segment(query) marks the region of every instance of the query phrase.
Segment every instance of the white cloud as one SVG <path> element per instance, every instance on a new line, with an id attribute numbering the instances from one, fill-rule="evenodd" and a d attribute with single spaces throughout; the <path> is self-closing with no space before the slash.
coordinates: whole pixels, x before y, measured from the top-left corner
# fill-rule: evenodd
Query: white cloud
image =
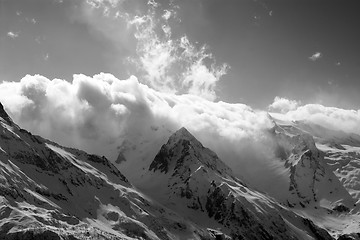
<path id="1" fill-rule="evenodd" d="M 20 33 L 16 32 L 9 31 L 7 34 L 7 36 L 13 39 L 17 38 L 19 35 L 19 34 Z"/>
<path id="2" fill-rule="evenodd" d="M 343 109 L 334 107 L 327 107 L 323 105 L 319 104 L 312 104 L 300 105 L 299 102 L 294 101 L 283 98 L 276 97 L 273 104 L 270 105 L 269 112 L 282 113 L 276 116 L 278 116 L 289 121 L 306 121 L 328 128 L 332 130 L 339 130 L 343 131 L 348 134 L 354 133 L 360 135 L 360 110 Z"/>
<path id="3" fill-rule="evenodd" d="M 81 15 L 81 21 L 85 22 L 99 33 L 109 39 L 122 54 L 119 54 L 120 58 L 124 58 L 124 48 L 129 55 L 127 61 L 135 67 L 135 72 L 139 77 L 140 81 L 157 90 L 180 94 L 183 93 L 193 93 L 210 100 L 216 99 L 216 87 L 218 82 L 229 68 L 227 64 L 217 64 L 215 59 L 206 46 L 198 46 L 192 43 L 186 35 L 174 36 L 172 24 L 180 21 L 176 13 L 178 7 L 172 1 L 165 7 L 154 1 L 149 1 L 143 6 L 146 10 L 141 12 L 137 11 L 124 10 L 123 5 L 128 0 L 87 0 L 83 6 L 83 11 Z M 132 4 L 145 4 L 138 1 L 131 1 Z"/>
<path id="4" fill-rule="evenodd" d="M 82 149 L 108 157 L 114 161 L 120 150 L 128 146 L 140 145 L 147 142 L 157 142 L 164 143 L 172 132 L 184 126 L 197 136 L 205 145 L 215 150 L 231 166 L 235 166 L 240 161 L 251 161 L 255 156 L 260 159 L 265 159 L 270 155 L 263 146 L 266 142 L 266 129 L 272 127 L 272 123 L 265 112 L 258 112 L 243 104 L 231 104 L 223 102 L 213 102 L 197 96 L 189 94 L 178 95 L 158 92 L 139 82 L 135 76 L 125 80 L 116 79 L 113 75 L 103 73 L 90 77 L 83 75 L 74 75 L 72 82 L 58 79 L 51 80 L 39 75 L 32 76 L 28 75 L 19 82 L 4 82 L 0 84 L 0 100 L 13 118 L 18 124 L 34 133 L 56 141 L 61 144 Z M 159 145 L 151 150 L 155 155 L 158 150 Z M 149 160 L 154 157 L 150 153 Z"/>
<path id="5" fill-rule="evenodd" d="M 137 176 L 143 167 L 148 165 L 160 148 L 161 144 L 165 143 L 172 132 L 183 126 L 189 130 L 207 147 L 213 150 L 238 174 L 246 179 L 252 179 L 259 186 L 264 183 L 262 178 L 256 178 L 259 174 L 276 180 L 278 172 L 270 170 L 274 165 L 274 142 L 268 130 L 274 126 L 266 111 L 257 111 L 246 105 L 209 101 L 201 97 L 190 94 L 178 94 L 159 92 L 139 82 L 137 78 L 133 76 L 125 80 L 120 80 L 109 74 L 102 73 L 91 77 L 80 74 L 74 76 L 72 82 L 59 79 L 50 80 L 40 75 L 31 76 L 27 75 L 19 82 L 4 82 L 0 84 L 0 100 L 13 118 L 18 124 L 34 133 L 68 146 L 84 149 L 89 152 L 107 156 L 114 162 L 120 151 L 124 153 L 128 160 L 128 164 L 134 163 L 136 171 L 128 171 L 127 176 L 132 172 Z M 305 120 L 331 129 L 360 134 L 360 111 L 328 107 L 317 104 L 309 104 L 301 106 L 299 102 L 277 97 L 271 107 L 277 111 L 277 115 L 287 120 Z M 143 151 L 137 149 L 148 145 Z"/>
<path id="6" fill-rule="evenodd" d="M 153 18 L 154 14 L 148 14 L 141 17 L 136 17 L 129 23 L 136 28 L 135 38 L 138 40 L 137 51 L 138 58 L 133 60 L 141 70 L 145 72 L 144 78 L 147 80 L 146 83 L 157 90 L 180 93 L 188 92 L 205 98 L 211 100 L 216 98 L 215 88 L 217 83 L 222 76 L 226 74 L 229 67 L 226 63 L 217 67 L 215 59 L 205 46 L 198 47 L 191 43 L 186 35 L 176 39 L 172 38 L 171 26 L 168 22 L 171 16 L 170 12 L 168 9 L 160 20 Z M 155 30 L 161 24 L 163 33 L 161 34 Z M 205 63 L 210 61 L 210 65 Z"/>
<path id="7" fill-rule="evenodd" d="M 273 103 L 271 105 L 270 104 L 268 108 L 270 112 L 275 112 L 284 113 L 288 112 L 297 108 L 299 104 L 300 103 L 294 100 L 290 100 L 285 98 L 283 98 L 276 96 Z"/>
<path id="8" fill-rule="evenodd" d="M 318 52 L 315 53 L 311 56 L 308 58 L 312 61 L 316 61 L 322 57 L 322 53 Z"/>

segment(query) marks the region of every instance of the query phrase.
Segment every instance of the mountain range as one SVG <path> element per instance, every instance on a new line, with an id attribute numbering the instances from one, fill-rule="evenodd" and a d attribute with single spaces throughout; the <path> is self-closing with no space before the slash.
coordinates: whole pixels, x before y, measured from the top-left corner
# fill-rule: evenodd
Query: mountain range
<path id="1" fill-rule="evenodd" d="M 132 149 L 132 153 L 121 153 L 115 162 L 109 161 L 106 157 L 89 154 L 81 150 L 65 147 L 31 133 L 14 123 L 0 103 L 0 239 L 176 239 L 360 239 L 359 197 L 360 191 L 359 163 L 360 155 L 360 136 L 346 134 L 306 122 L 290 122 L 279 119 L 272 113 L 273 126 L 267 133 L 275 146 L 273 160 L 277 167 L 276 171 L 265 169 L 261 178 L 268 181 L 253 181 L 230 168 L 217 154 L 205 146 L 185 128 L 169 133 L 169 139 L 149 141 Z M 155 157 L 141 158 L 140 153 L 144 155 Z M 131 164 L 128 156 L 133 156 Z"/>

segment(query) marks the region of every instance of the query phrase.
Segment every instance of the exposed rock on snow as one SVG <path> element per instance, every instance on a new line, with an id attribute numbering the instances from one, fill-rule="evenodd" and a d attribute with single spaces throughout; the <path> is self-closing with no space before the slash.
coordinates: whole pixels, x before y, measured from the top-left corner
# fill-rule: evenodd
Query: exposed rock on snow
<path id="1" fill-rule="evenodd" d="M 148 180 L 146 184 L 142 186 L 145 191 L 154 198 L 175 211 L 184 214 L 188 218 L 200 225 L 209 227 L 214 226 L 221 230 L 223 234 L 235 239 L 333 239 L 326 231 L 318 227 L 314 223 L 295 214 L 266 196 L 249 188 L 236 178 L 231 170 L 219 159 L 215 153 L 205 147 L 183 127 L 173 134 L 155 157 L 149 168 Z M 301 234 L 293 228 L 301 229 Z"/>
<path id="2" fill-rule="evenodd" d="M 111 163 L 104 157 L 88 154 L 79 150 L 64 147 L 23 130 L 13 123 L 2 107 L 0 113 L 0 235 L 0 239 L 166 239 L 177 239 L 181 236 L 187 239 L 197 239 L 211 236 L 206 229 L 199 228 L 179 215 L 150 200 L 145 196 L 133 188 L 125 176 Z"/>

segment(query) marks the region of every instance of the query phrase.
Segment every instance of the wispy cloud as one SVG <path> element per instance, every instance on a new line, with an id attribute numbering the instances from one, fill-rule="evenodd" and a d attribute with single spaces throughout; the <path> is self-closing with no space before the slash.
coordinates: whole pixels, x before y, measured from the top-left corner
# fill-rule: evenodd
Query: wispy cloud
<path id="1" fill-rule="evenodd" d="M 197 46 L 191 42 L 186 35 L 174 39 L 172 36 L 172 29 L 168 21 L 172 17 L 171 10 L 166 10 L 161 19 L 155 19 L 153 14 L 148 14 L 141 17 L 136 17 L 129 23 L 136 28 L 135 36 L 138 41 L 136 58 L 132 59 L 137 65 L 139 69 L 144 71 L 144 77 L 149 85 L 157 90 L 166 91 L 172 91 L 178 93 L 188 92 L 205 98 L 211 100 L 216 98 L 215 88 L 217 83 L 220 79 L 227 71 L 229 66 L 225 64 L 218 66 L 214 57 L 208 50 L 206 46 Z M 157 30 L 159 26 L 161 27 L 158 33 Z M 151 11 L 156 11 L 152 8 Z"/>
<path id="2" fill-rule="evenodd" d="M 148 1 L 145 7 L 145 11 L 138 11 L 130 12 L 123 9 L 122 4 L 128 0 L 89 0 L 85 6 L 101 11 L 102 16 L 96 16 L 93 11 L 86 11 L 91 17 L 85 19 L 86 23 L 106 36 L 118 47 L 124 46 L 134 53 L 126 59 L 131 64 L 136 67 L 136 74 L 142 82 L 155 89 L 161 91 L 176 93 L 189 93 L 196 94 L 207 99 L 212 100 L 216 99 L 216 86 L 221 77 L 226 74 L 229 68 L 228 64 L 217 64 L 215 57 L 210 53 L 209 48 L 205 45 L 195 44 L 190 41 L 187 35 L 174 35 L 172 25 L 181 21 L 177 16 L 177 12 L 178 6 L 172 1 L 165 7 L 154 0 Z M 106 18 L 107 27 L 99 26 L 100 21 L 94 20 L 94 17 Z M 133 38 L 135 39 L 135 46 L 125 41 Z M 120 24 L 123 24 L 123 29 L 117 29 Z M 122 33 L 118 36 L 116 30 Z"/>
<path id="3" fill-rule="evenodd" d="M 13 39 L 17 38 L 19 36 L 19 32 L 15 32 L 9 31 L 7 34 L 7 36 Z"/>
<path id="4" fill-rule="evenodd" d="M 316 61 L 322 57 L 322 53 L 318 52 L 315 53 L 311 56 L 308 58 L 312 61 Z"/>

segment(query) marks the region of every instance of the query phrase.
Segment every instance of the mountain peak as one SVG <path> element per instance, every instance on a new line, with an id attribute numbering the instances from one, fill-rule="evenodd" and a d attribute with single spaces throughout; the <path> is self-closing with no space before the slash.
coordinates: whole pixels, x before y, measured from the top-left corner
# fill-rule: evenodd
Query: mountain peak
<path id="1" fill-rule="evenodd" d="M 12 124 L 12 121 L 8 114 L 6 112 L 2 104 L 1 103 L 0 101 L 0 117 L 4 119 L 8 124 Z"/>
<path id="2" fill-rule="evenodd" d="M 218 173 L 232 175 L 231 171 L 218 157 L 213 151 L 203 146 L 201 142 L 196 139 L 187 129 L 183 127 L 174 133 L 169 139 L 167 143 L 163 145 L 151 164 L 149 170 L 154 172 L 158 170 L 163 173 L 172 172 L 172 175 L 178 175 L 188 179 L 188 174 L 203 166 L 205 168 Z M 187 176 L 182 176 L 184 174 Z"/>
<path id="3" fill-rule="evenodd" d="M 196 139 L 185 127 L 183 127 L 181 128 L 174 133 L 170 138 L 183 139 L 191 140 Z"/>
<path id="4" fill-rule="evenodd" d="M 196 146 L 202 148 L 203 148 L 202 144 L 184 127 L 182 127 L 171 135 L 167 143 L 163 145 L 159 152 L 156 156 L 154 160 L 151 164 L 149 170 L 155 170 L 153 171 L 159 170 L 163 172 L 167 173 L 169 169 L 169 165 L 172 160 L 171 160 L 174 156 L 175 152 L 181 155 L 181 152 L 188 154 L 188 150 L 190 149 L 190 145 Z M 184 150 L 181 148 L 187 148 Z M 181 149 L 176 149 L 180 147 Z"/>
<path id="5" fill-rule="evenodd" d="M 197 139 L 197 138 L 190 133 L 185 127 L 182 127 L 171 135 L 167 143 L 167 145 L 172 147 L 178 144 L 179 141 L 185 141 L 192 145 L 197 147 L 201 149 L 203 146 Z"/>

